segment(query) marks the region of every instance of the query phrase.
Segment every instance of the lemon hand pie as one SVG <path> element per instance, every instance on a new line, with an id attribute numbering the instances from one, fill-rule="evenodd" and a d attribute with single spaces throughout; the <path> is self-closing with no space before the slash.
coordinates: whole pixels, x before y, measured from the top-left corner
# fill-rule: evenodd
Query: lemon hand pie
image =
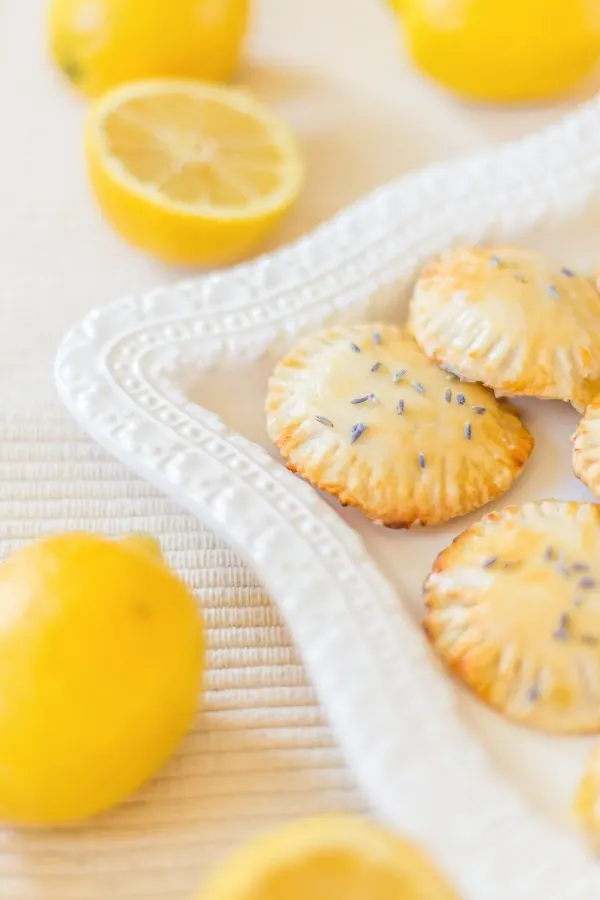
<path id="1" fill-rule="evenodd" d="M 483 700 L 509 717 L 532 727 L 563 734 L 600 731 L 600 506 L 545 500 L 490 513 L 464 532 L 438 557 L 425 586 L 426 617 L 423 625 L 437 653 L 455 674 Z"/>
<path id="2" fill-rule="evenodd" d="M 600 398 L 596 398 L 587 408 L 574 434 L 573 467 L 575 475 L 583 482 L 596 497 L 600 499 Z"/>
<path id="3" fill-rule="evenodd" d="M 587 759 L 582 777 L 577 787 L 573 805 L 573 810 L 577 819 L 582 827 L 587 833 L 595 846 L 600 850 L 600 745 L 596 745 Z"/>
<path id="4" fill-rule="evenodd" d="M 426 355 L 466 380 L 479 381 L 503 395 L 524 395 L 568 401 L 582 411 L 592 397 L 586 379 L 600 376 L 600 295 L 591 281 L 569 268 L 554 266 L 541 255 L 512 247 L 455 249 L 425 267 L 416 285 L 410 311 L 410 329 Z"/>
<path id="5" fill-rule="evenodd" d="M 268 433 L 281 452 L 289 468 L 345 504 L 359 508 L 372 520 L 390 527 L 440 523 L 476 509 L 508 489 L 521 470 L 532 449 L 534 441 L 517 416 L 480 385 L 462 384 L 427 359 L 410 336 L 394 325 L 363 325 L 333 328 L 304 338 L 277 366 L 269 382 L 266 410 Z"/>

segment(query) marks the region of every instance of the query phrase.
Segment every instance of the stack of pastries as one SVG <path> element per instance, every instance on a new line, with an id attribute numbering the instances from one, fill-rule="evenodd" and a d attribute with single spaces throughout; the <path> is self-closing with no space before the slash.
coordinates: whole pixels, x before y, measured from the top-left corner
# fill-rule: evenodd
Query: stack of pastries
<path id="1" fill-rule="evenodd" d="M 506 397 L 533 397 L 565 401 L 583 414 L 574 436 L 573 471 L 600 499 L 600 294 L 594 280 L 531 251 L 510 247 L 455 248 L 427 264 L 414 287 L 407 326 L 374 323 L 334 327 L 304 338 L 279 362 L 270 380 L 266 402 L 267 430 L 291 470 L 344 504 L 359 508 L 371 521 L 392 528 L 439 524 L 477 509 L 505 492 L 521 472 L 533 449 L 533 438 Z M 600 733 L 600 505 L 542 499 L 492 512 L 460 534 L 438 557 L 425 584 L 425 632 L 446 666 L 483 700 L 513 720 L 554 733 Z M 600 747 L 591 757 L 576 798 L 579 817 L 600 844 Z"/>

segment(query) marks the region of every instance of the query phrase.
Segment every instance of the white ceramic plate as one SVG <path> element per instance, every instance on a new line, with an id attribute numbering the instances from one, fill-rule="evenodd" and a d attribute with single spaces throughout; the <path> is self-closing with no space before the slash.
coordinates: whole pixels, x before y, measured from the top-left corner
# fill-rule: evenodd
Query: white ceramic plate
<path id="1" fill-rule="evenodd" d="M 332 320 L 402 319 L 415 270 L 427 257 L 458 241 L 515 240 L 553 253 L 567 264 L 588 270 L 599 263 L 600 102 L 595 101 L 543 132 L 471 159 L 439 165 L 387 185 L 287 249 L 236 269 L 122 301 L 92 313 L 65 338 L 57 357 L 56 376 L 60 394 L 75 417 L 106 448 L 215 528 L 249 560 L 285 617 L 360 785 L 379 815 L 422 842 L 468 900 L 596 900 L 600 895 L 600 871 L 569 822 L 568 803 L 590 743 L 584 739 L 559 739 L 528 732 L 489 712 L 449 680 L 431 657 L 418 626 L 421 610 L 420 587 L 436 553 L 476 517 L 468 517 L 441 528 L 403 532 L 383 530 L 327 501 L 284 469 L 266 438 L 262 408 L 267 377 L 277 356 L 301 333 Z M 545 497 L 590 498 L 570 472 L 570 437 L 578 417 L 567 405 L 531 401 L 520 404 L 538 447 L 506 502 Z"/>

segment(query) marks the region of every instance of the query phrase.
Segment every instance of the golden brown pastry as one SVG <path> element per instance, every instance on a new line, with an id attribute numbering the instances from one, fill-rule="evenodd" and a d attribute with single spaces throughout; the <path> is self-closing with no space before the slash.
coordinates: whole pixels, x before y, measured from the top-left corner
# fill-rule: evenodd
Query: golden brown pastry
<path id="1" fill-rule="evenodd" d="M 585 382 L 600 377 L 600 295 L 591 281 L 568 268 L 554 265 L 539 254 L 513 247 L 455 248 L 425 267 L 416 285 L 410 309 L 409 328 L 426 355 L 466 379 L 483 383 L 500 395 L 523 395 L 568 401 L 582 411 L 596 392 L 596 387 Z"/>
<path id="2" fill-rule="evenodd" d="M 597 745 L 588 756 L 582 777 L 577 787 L 574 799 L 573 810 L 577 819 L 594 844 L 600 849 L 600 745 Z"/>
<path id="3" fill-rule="evenodd" d="M 266 409 L 268 433 L 283 455 L 289 468 L 345 504 L 360 508 L 371 520 L 393 527 L 439 523 L 474 510 L 508 489 L 528 458 L 534 442 L 514 412 L 497 401 L 491 392 L 478 385 L 462 385 L 427 359 L 411 337 L 393 325 L 360 325 L 329 329 L 302 339 L 278 365 L 269 383 Z"/>
<path id="4" fill-rule="evenodd" d="M 596 497 L 600 499 L 600 398 L 598 398 L 589 404 L 579 424 L 573 437 L 574 446 L 573 453 L 573 467 L 575 474 L 590 490 Z"/>
<path id="5" fill-rule="evenodd" d="M 600 507 L 592 504 L 545 500 L 490 513 L 464 532 L 438 557 L 425 586 L 426 617 L 423 625 L 435 649 L 450 669 L 481 699 L 509 717 L 536 728 L 565 734 L 600 731 Z"/>

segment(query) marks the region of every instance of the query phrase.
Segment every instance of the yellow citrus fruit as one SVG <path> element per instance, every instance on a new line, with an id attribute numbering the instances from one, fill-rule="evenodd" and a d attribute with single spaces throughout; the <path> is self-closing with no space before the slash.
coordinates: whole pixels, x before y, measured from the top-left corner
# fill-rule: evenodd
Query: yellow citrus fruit
<path id="1" fill-rule="evenodd" d="M 296 822 L 253 840 L 236 852 L 209 877 L 197 896 L 197 900 L 356 900 L 361 897 L 370 900 L 457 900 L 457 896 L 418 850 L 389 831 L 367 820 L 344 816 L 326 816 Z"/>
<path id="2" fill-rule="evenodd" d="M 28 545 L 0 567 L 0 821 L 14 825 L 54 825 L 78 821 L 118 803 L 156 772 L 187 730 L 194 714 L 203 664 L 202 627 L 193 597 L 166 566 L 154 541 L 137 537 L 115 542 L 87 534 L 66 534 Z"/>
<path id="3" fill-rule="evenodd" d="M 85 146 L 88 168 L 95 195 L 104 214 L 120 234 L 134 244 L 165 261 L 186 264 L 224 264 L 243 258 L 256 248 L 298 196 L 304 170 L 295 139 L 287 126 L 272 112 L 245 90 L 191 81 L 140 81 L 117 88 L 91 104 L 87 118 Z"/>
<path id="4" fill-rule="evenodd" d="M 600 3 L 596 0 L 462 0 L 393 0 L 400 14 L 407 46 L 414 61 L 421 70 L 449 89 L 471 98 L 495 101 L 519 101 L 543 98 L 570 88 L 595 65 L 600 56 Z"/>
<path id="5" fill-rule="evenodd" d="M 185 77 L 211 81 L 227 79 L 236 67 L 248 20 L 249 0 L 89 0 L 52 0 L 50 8 L 50 47 L 53 58 L 77 89 L 89 96 L 96 96 L 119 83 L 144 78 Z"/>

